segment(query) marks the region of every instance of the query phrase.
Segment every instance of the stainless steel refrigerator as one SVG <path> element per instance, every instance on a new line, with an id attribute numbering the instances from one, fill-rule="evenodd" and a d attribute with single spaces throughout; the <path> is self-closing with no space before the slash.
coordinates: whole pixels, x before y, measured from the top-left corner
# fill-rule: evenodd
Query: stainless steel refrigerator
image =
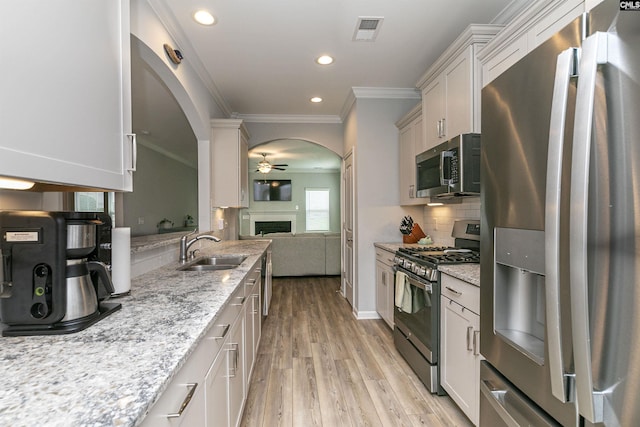
<path id="1" fill-rule="evenodd" d="M 640 426 L 640 11 L 620 10 L 623 2 L 607 0 L 541 45 L 482 90 L 481 241 L 481 352 L 486 359 L 481 366 L 480 426 L 557 425 Z"/>

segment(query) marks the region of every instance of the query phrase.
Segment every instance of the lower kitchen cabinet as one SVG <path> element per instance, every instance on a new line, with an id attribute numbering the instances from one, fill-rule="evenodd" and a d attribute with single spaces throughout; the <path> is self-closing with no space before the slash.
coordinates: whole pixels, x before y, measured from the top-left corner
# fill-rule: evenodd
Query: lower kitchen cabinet
<path id="1" fill-rule="evenodd" d="M 229 411 L 228 404 L 227 381 L 229 368 L 228 367 L 228 351 L 221 351 L 218 355 L 211 367 L 205 379 L 206 395 L 206 427 L 223 427 L 229 425 Z"/>
<path id="2" fill-rule="evenodd" d="M 484 359 L 480 354 L 479 287 L 445 274 L 441 274 L 441 385 L 459 407 L 476 426 L 479 421 L 479 405 L 480 361 Z"/>
<path id="3" fill-rule="evenodd" d="M 393 265 L 394 253 L 378 247 L 376 247 L 376 310 L 389 326 L 393 329 L 394 325 L 393 317 L 394 309 L 394 301 L 395 289 Z"/>
<path id="4" fill-rule="evenodd" d="M 141 425 L 145 427 L 236 427 L 240 424 L 260 335 L 261 317 L 259 289 L 261 285 L 261 272 L 259 264 L 246 276 L 244 284 L 238 287 L 210 330 L 172 380 L 167 388 L 150 410 Z"/>

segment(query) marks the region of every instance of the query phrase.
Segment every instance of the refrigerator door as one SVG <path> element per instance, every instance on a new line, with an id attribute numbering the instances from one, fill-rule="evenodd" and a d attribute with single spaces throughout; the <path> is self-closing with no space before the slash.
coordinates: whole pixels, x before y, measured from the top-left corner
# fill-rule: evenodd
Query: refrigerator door
<path id="1" fill-rule="evenodd" d="M 572 160 L 570 212 L 571 219 L 570 274 L 577 403 L 580 414 L 590 423 L 601 423 L 607 427 L 640 425 L 640 406 L 638 402 L 638 387 L 640 383 L 640 301 L 640 179 L 640 62 L 640 16 L 636 12 L 618 10 L 610 32 L 594 34 L 584 41 L 579 76 Z"/>
<path id="2" fill-rule="evenodd" d="M 536 49 L 482 90 L 482 122 L 483 138 L 481 164 L 481 201 L 482 205 L 481 250 L 481 354 L 516 388 L 563 426 L 574 426 L 578 424 L 575 406 L 570 400 L 568 382 L 563 374 L 559 381 L 562 387 L 555 393 L 566 398 L 558 399 L 553 395 L 550 364 L 562 373 L 573 373 L 570 312 L 566 310 L 558 311 L 557 331 L 560 338 L 549 339 L 547 322 L 547 287 L 545 273 L 545 216 L 547 200 L 546 190 L 550 121 L 558 58 L 563 51 L 581 46 L 582 20 L 577 20 Z M 565 77 L 566 98 L 563 102 L 565 129 L 558 131 L 565 144 L 561 147 L 559 184 L 564 195 L 569 193 L 571 142 L 573 138 L 573 112 L 575 107 L 576 81 L 567 70 Z M 557 295 L 559 307 L 570 307 L 566 250 L 568 245 L 568 219 L 565 215 L 558 222 L 559 266 Z M 560 197 L 557 209 L 568 209 L 568 197 Z M 550 363 L 550 355 L 554 355 L 554 364 Z"/>

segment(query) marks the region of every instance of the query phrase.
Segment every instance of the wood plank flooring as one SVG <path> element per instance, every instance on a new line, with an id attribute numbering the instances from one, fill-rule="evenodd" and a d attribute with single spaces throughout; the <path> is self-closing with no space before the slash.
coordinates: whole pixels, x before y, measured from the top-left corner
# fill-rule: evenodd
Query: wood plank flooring
<path id="1" fill-rule="evenodd" d="M 381 320 L 355 320 L 348 303 L 339 293 L 340 281 L 338 277 L 274 278 L 270 313 L 263 326 L 262 337 L 241 425 L 245 427 L 304 426 L 424 426 L 443 427 L 472 425 L 449 397 L 436 396 L 429 393 L 394 347 L 391 329 Z"/>

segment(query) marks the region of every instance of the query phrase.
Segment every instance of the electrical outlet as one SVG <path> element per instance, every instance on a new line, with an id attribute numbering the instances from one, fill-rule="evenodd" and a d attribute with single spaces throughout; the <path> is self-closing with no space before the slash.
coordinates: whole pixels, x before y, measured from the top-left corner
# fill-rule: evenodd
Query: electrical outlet
<path id="1" fill-rule="evenodd" d="M 143 225 L 145 222 L 145 218 L 143 217 L 138 217 L 138 225 Z"/>
<path id="2" fill-rule="evenodd" d="M 223 230 L 225 226 L 225 222 L 224 219 L 218 219 L 218 228 L 219 230 Z"/>
<path id="3" fill-rule="evenodd" d="M 438 231 L 438 219 L 439 218 L 435 217 L 433 219 L 433 227 L 434 231 Z"/>

